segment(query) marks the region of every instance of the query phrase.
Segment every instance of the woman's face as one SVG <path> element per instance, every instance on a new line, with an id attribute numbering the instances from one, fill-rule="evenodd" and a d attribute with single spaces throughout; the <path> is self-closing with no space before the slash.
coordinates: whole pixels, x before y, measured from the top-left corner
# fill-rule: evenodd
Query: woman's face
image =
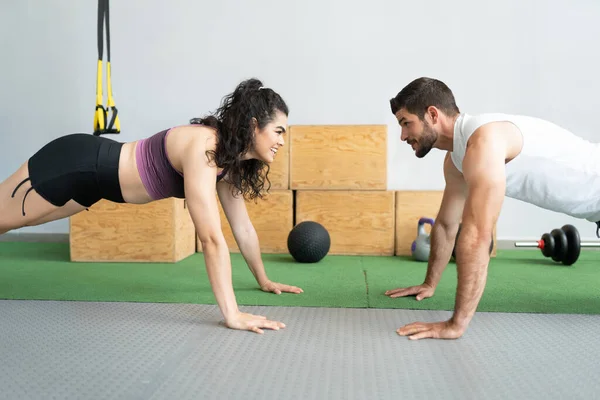
<path id="1" fill-rule="evenodd" d="M 248 158 L 255 158 L 270 164 L 273 162 L 278 150 L 285 144 L 283 135 L 287 132 L 287 116 L 283 113 L 277 112 L 273 120 L 266 125 L 263 129 L 255 128 L 255 138 L 254 145 L 250 153 Z"/>

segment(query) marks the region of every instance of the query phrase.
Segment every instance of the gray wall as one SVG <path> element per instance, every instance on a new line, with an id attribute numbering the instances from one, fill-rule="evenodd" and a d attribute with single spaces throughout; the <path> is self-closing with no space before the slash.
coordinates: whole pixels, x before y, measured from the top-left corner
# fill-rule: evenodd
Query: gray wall
<path id="1" fill-rule="evenodd" d="M 597 116 L 600 62 L 597 40 L 600 36 L 600 2 L 592 0 L 567 1 L 515 0 L 484 2 L 473 0 L 410 2 L 375 0 L 309 0 L 293 2 L 261 0 L 246 2 L 223 0 L 218 2 L 131 0 L 111 2 L 111 22 L 114 94 L 121 113 L 122 140 L 135 140 L 216 108 L 221 97 L 246 77 L 256 76 L 280 92 L 291 106 L 290 124 L 389 124 L 389 189 L 443 189 L 441 169 L 442 153 L 438 151 L 418 161 L 406 145 L 400 145 L 398 126 L 388 110 L 388 99 L 409 81 L 419 76 L 434 76 L 449 83 L 462 110 L 471 113 L 491 111 L 528 114 L 550 119 L 589 139 L 598 140 Z M 4 1 L 0 18 L 0 38 L 2 46 L 0 113 L 0 179 L 4 179 L 44 143 L 67 132 L 91 131 L 95 98 L 96 52 L 96 1 Z M 533 238 L 567 222 L 575 223 L 584 238 L 594 238 L 595 226 L 507 198 L 498 225 L 498 239 Z M 68 232 L 67 220 L 27 229 L 22 232 Z"/>

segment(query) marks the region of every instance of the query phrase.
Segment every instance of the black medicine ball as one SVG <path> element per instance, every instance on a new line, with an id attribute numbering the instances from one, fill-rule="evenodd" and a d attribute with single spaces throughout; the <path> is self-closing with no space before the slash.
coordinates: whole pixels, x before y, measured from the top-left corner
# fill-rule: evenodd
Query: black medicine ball
<path id="1" fill-rule="evenodd" d="M 290 232 L 288 236 L 287 244 L 289 252 L 296 261 L 303 263 L 312 263 L 320 261 L 329 251 L 331 242 L 329 233 L 322 224 L 312 221 L 304 221 L 297 224 Z"/>

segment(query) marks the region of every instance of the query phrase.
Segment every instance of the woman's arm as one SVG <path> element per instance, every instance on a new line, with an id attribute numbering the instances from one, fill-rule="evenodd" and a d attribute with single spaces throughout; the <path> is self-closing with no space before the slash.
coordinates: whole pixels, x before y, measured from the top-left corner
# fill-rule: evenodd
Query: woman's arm
<path id="1" fill-rule="evenodd" d="M 248 213 L 245 200 L 241 194 L 234 196 L 234 187 L 223 180 L 217 184 L 217 192 L 222 206 L 237 244 L 248 266 L 262 290 L 268 291 L 272 291 L 279 294 L 283 291 L 286 292 L 301 293 L 302 289 L 295 287 L 271 282 L 267 276 L 261 254 L 259 239 Z"/>
<path id="2" fill-rule="evenodd" d="M 226 242 L 222 232 L 217 201 L 215 196 L 216 168 L 209 166 L 201 146 L 189 146 L 183 159 L 184 184 L 188 209 L 197 234 L 202 246 L 208 276 L 212 289 L 222 313 L 226 320 L 230 319 L 238 313 L 238 307 L 234 293 L 232 283 L 230 257 Z"/>
<path id="3" fill-rule="evenodd" d="M 230 257 L 226 241 L 222 232 L 216 194 L 216 168 L 208 164 L 205 153 L 204 140 L 195 140 L 186 149 L 182 159 L 182 167 L 184 172 L 186 200 L 189 212 L 199 239 L 202 244 L 207 273 L 214 295 L 228 327 L 235 329 L 251 330 L 262 334 L 261 328 L 278 329 L 284 327 L 282 323 L 268 320 L 262 316 L 256 316 L 239 312 L 238 306 L 233 289 Z"/>
<path id="4" fill-rule="evenodd" d="M 243 256 L 259 285 L 265 284 L 268 279 L 263 265 L 258 237 L 248 214 L 245 202 L 241 194 L 237 197 L 233 195 L 231 185 L 222 181 L 217 184 L 217 192 L 222 206 L 237 244 Z"/>

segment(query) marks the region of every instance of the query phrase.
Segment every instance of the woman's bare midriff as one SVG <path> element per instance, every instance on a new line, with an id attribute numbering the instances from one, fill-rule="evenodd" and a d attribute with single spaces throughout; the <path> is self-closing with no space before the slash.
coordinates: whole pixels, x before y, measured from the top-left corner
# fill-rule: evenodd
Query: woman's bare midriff
<path id="1" fill-rule="evenodd" d="M 136 149 L 137 141 L 134 142 L 126 143 L 122 146 L 119 163 L 119 179 L 123 198 L 127 203 L 138 204 L 144 204 L 153 201 L 144 186 L 137 168 L 136 157 Z"/>
<path id="2" fill-rule="evenodd" d="M 144 186 L 137 167 L 136 152 L 136 146 L 138 141 L 123 144 L 121 151 L 119 163 L 119 179 L 123 198 L 127 203 L 138 204 L 144 204 L 153 201 Z M 214 139 L 216 132 L 211 128 L 196 126 L 184 126 L 173 128 L 167 137 L 167 151 L 171 164 L 177 169 L 181 171 L 183 162 L 180 155 L 185 153 L 184 149 L 191 144 L 191 140 L 201 140 Z M 221 167 L 217 172 L 221 173 Z"/>

